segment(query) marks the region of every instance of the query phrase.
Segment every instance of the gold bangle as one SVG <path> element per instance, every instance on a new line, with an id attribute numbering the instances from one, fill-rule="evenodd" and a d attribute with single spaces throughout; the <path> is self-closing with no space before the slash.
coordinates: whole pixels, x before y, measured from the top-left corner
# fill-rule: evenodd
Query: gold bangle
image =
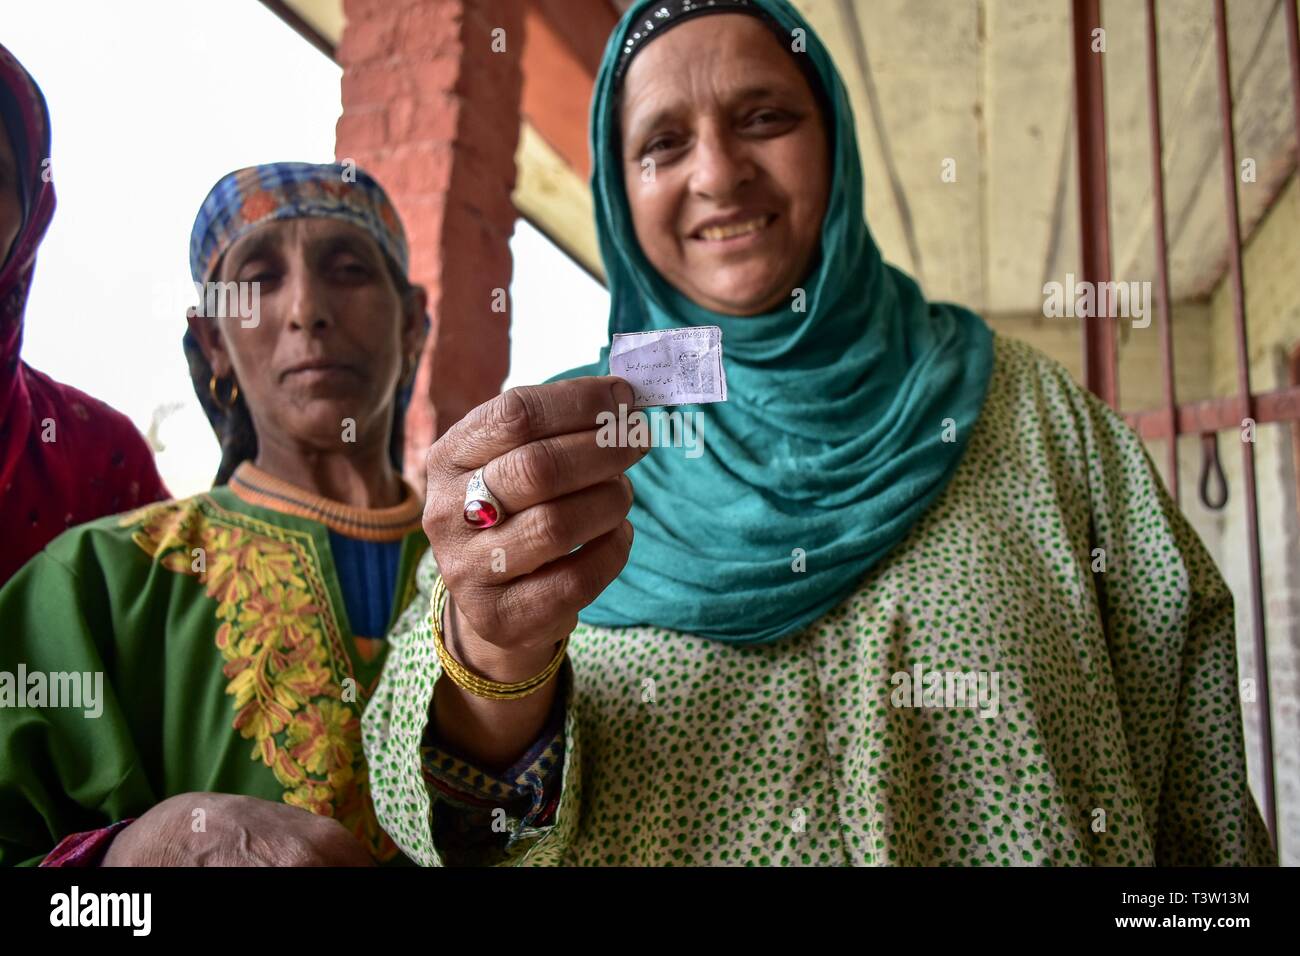
<path id="1" fill-rule="evenodd" d="M 445 583 L 440 575 L 436 582 L 431 601 L 431 620 L 437 654 L 443 670 L 455 684 L 476 697 L 494 700 L 515 700 L 525 698 L 536 692 L 552 678 L 562 665 L 567 651 L 568 637 L 564 638 L 555 656 L 542 672 L 521 682 L 504 683 L 479 676 L 460 663 L 447 649 L 441 621 L 448 594 Z"/>

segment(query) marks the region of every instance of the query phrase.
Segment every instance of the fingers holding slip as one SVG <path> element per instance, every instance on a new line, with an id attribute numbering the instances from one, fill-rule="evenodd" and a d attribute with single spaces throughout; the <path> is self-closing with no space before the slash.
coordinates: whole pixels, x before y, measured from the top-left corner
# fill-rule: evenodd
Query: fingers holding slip
<path id="1" fill-rule="evenodd" d="M 443 471 L 469 472 L 514 449 L 544 438 L 595 430 L 601 412 L 618 411 L 620 404 L 631 407 L 633 399 L 631 386 L 623 379 L 613 376 L 579 378 L 541 385 L 513 388 L 477 407 L 451 428 L 434 447 L 442 446 L 436 464 Z M 430 468 L 436 466 L 431 453 Z"/>
<path id="2" fill-rule="evenodd" d="M 643 457 L 647 448 L 601 444 L 598 440 L 600 418 L 632 404 L 632 389 L 623 379 L 604 375 L 511 390 L 476 408 L 435 443 L 428 457 L 429 492 L 423 524 L 456 609 L 475 635 L 499 648 L 540 648 L 570 632 L 576 613 L 593 601 L 624 568 L 631 546 L 631 525 L 625 520 L 633 501 L 632 485 L 624 472 Z M 466 486 L 478 468 L 505 516 L 496 526 L 478 529 L 464 518 Z"/>

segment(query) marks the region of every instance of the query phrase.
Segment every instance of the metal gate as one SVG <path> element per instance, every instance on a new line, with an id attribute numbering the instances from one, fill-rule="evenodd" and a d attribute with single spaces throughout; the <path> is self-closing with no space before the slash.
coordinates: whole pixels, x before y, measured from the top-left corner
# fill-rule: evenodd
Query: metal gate
<path id="1" fill-rule="evenodd" d="M 1223 158 L 1223 177 L 1228 245 L 1228 273 L 1233 311 L 1237 373 L 1236 396 L 1179 405 L 1175 394 L 1168 263 L 1156 8 L 1155 0 L 1145 0 L 1147 66 L 1153 186 L 1156 284 L 1164 393 L 1164 406 L 1124 416 L 1143 439 L 1166 439 L 1171 494 L 1179 502 L 1177 436 L 1194 434 L 1202 437 L 1203 461 L 1199 492 L 1210 508 L 1223 506 L 1208 499 L 1208 477 L 1218 467 L 1217 432 L 1240 432 L 1248 420 L 1257 424 L 1291 422 L 1294 435 L 1300 436 L 1300 375 L 1293 374 L 1288 387 L 1258 394 L 1251 391 L 1238 195 L 1237 162 L 1225 0 L 1208 0 L 1213 6 Z M 1100 0 L 1072 0 L 1083 276 L 1092 283 L 1111 281 L 1111 252 L 1102 58 L 1091 52 L 1094 30 L 1101 28 Z M 1258 501 L 1254 441 L 1241 440 L 1252 623 L 1262 754 L 1262 811 L 1276 848 L 1278 835 L 1270 689 L 1260 557 Z M 1118 410 L 1118 364 L 1116 323 L 1110 314 L 1082 320 L 1085 386 Z M 1300 171 L 1300 29 L 1295 2 L 1285 0 L 1285 24 L 1297 138 L 1297 167 Z M 1113 299 L 1104 312 L 1113 311 Z"/>

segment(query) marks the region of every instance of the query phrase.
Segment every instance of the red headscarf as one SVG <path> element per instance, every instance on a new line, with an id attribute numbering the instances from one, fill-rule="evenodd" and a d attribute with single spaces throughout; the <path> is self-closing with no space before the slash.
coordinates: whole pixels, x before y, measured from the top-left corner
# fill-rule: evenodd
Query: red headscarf
<path id="1" fill-rule="evenodd" d="M 49 541 L 70 526 L 168 497 L 148 446 L 128 418 L 99 401 L 33 369 L 20 360 L 24 314 L 37 251 L 53 215 L 56 197 L 49 173 L 50 129 L 44 97 L 33 80 L 7 49 L 0 45 L 0 116 L 13 149 L 20 180 L 23 222 L 6 260 L 0 263 L 0 530 L 0 586 Z"/>

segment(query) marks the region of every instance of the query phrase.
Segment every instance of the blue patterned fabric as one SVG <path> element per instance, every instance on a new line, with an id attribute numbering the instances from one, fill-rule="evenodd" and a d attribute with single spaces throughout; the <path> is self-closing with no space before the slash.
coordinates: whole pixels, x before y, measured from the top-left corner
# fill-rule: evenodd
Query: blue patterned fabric
<path id="1" fill-rule="evenodd" d="M 369 233 L 405 276 L 408 272 L 409 256 L 404 230 L 397 212 L 381 186 L 367 172 L 350 165 L 283 162 L 255 166 L 231 172 L 216 183 L 202 204 L 192 228 L 189 257 L 192 277 L 196 282 L 207 282 L 228 247 L 261 223 L 275 220 L 314 217 L 336 218 L 354 224 Z"/>

